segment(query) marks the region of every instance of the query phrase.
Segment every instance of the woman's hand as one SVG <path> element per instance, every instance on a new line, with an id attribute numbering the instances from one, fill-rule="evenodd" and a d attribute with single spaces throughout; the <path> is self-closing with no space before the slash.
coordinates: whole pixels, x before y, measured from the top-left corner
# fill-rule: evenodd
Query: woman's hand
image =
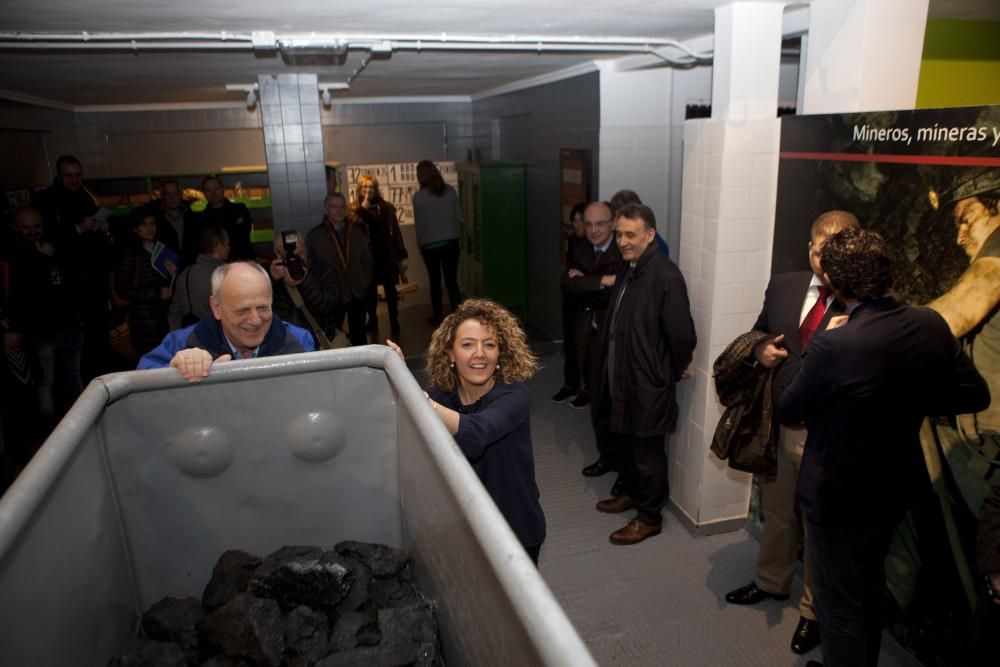
<path id="1" fill-rule="evenodd" d="M 394 352 L 399 356 L 399 358 L 405 362 L 405 357 L 401 348 L 396 343 L 389 339 L 386 339 L 386 345 Z"/>

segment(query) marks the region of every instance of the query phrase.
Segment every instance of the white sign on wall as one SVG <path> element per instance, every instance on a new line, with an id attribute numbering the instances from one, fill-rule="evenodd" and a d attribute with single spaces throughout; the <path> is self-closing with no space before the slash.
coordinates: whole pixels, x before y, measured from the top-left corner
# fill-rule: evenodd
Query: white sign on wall
<path id="1" fill-rule="evenodd" d="M 353 207 L 356 197 L 356 187 L 358 178 L 364 175 L 370 175 L 377 179 L 382 197 L 396 207 L 398 220 L 401 225 L 413 223 L 412 196 L 419 188 L 416 173 L 417 162 L 391 163 L 341 166 L 342 174 L 341 181 L 344 185 L 344 190 L 349 202 Z M 455 163 L 451 161 L 434 162 L 446 182 L 457 189 L 458 181 Z"/>

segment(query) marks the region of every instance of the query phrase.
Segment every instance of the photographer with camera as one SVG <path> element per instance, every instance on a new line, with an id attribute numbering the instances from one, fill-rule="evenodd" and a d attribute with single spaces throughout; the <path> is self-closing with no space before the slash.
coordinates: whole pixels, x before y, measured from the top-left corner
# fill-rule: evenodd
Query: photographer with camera
<path id="1" fill-rule="evenodd" d="M 308 257 L 303 239 L 295 230 L 287 230 L 276 235 L 274 246 L 275 256 L 269 267 L 273 289 L 273 309 L 282 319 L 312 331 L 319 347 L 323 347 L 319 329 L 332 340 L 336 333 L 336 318 L 342 303 L 340 285 L 334 270 L 317 258 Z"/>

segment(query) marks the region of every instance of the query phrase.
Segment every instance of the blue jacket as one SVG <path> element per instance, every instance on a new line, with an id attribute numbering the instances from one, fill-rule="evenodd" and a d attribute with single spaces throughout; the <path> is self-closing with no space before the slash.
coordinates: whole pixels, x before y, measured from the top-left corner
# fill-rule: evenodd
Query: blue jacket
<path id="1" fill-rule="evenodd" d="M 141 370 L 167 367 L 175 354 L 180 350 L 192 348 L 205 349 L 215 358 L 224 354 L 232 354 L 218 321 L 211 313 L 195 324 L 169 333 L 158 346 L 140 359 L 137 369 Z M 315 350 L 312 334 L 304 329 L 285 323 L 278 317 L 274 317 L 270 329 L 260 347 L 258 357 L 265 357 L 304 352 L 310 352 Z"/>
<path id="2" fill-rule="evenodd" d="M 499 382 L 473 406 L 461 406 L 457 391 L 449 393 L 433 388 L 427 393 L 438 403 L 461 413 L 456 441 L 500 511 L 523 546 L 534 547 L 542 544 L 545 537 L 545 519 L 539 500 L 539 491 L 536 483 L 530 427 L 530 396 L 527 387 L 521 383 L 506 384 Z"/>

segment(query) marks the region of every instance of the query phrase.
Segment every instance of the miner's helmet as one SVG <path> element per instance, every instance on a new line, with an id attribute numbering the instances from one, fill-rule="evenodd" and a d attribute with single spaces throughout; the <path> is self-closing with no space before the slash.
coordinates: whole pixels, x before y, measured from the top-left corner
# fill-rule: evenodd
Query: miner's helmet
<path id="1" fill-rule="evenodd" d="M 1000 192 L 1000 168 L 993 167 L 979 169 L 956 179 L 949 189 L 941 189 L 931 188 L 928 192 L 928 199 L 932 208 L 937 210 L 964 199 L 986 193 Z"/>

